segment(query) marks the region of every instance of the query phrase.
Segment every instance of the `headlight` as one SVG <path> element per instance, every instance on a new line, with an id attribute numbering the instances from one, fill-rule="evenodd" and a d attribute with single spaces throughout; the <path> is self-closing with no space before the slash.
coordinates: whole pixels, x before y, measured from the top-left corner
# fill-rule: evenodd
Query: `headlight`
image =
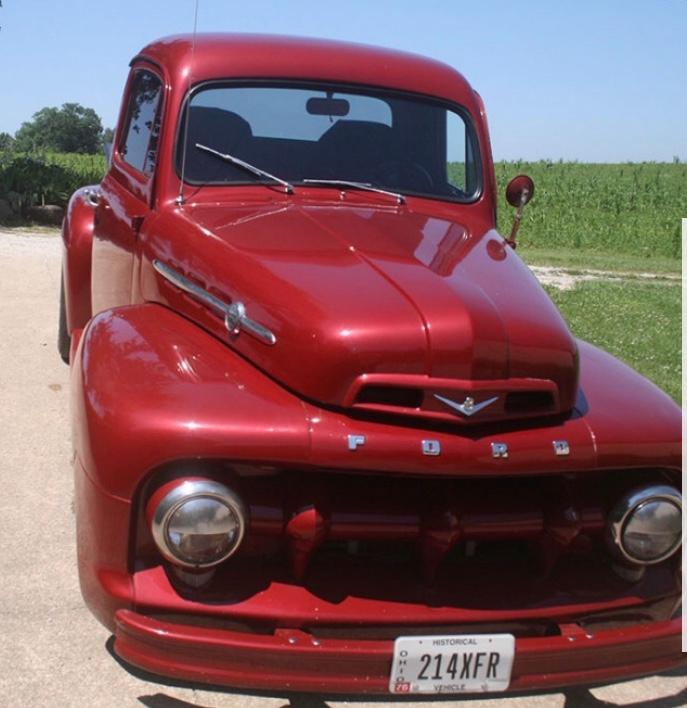
<path id="1" fill-rule="evenodd" d="M 246 524 L 246 511 L 241 499 L 224 485 L 210 480 L 185 480 L 167 492 L 152 510 L 151 528 L 153 537 L 160 552 L 167 560 L 183 568 L 196 569 L 208 568 L 219 564 L 234 553 L 242 541 Z"/>
<path id="2" fill-rule="evenodd" d="M 622 560 L 641 565 L 658 563 L 672 555 L 680 547 L 682 528 L 682 508 L 681 495 L 675 488 L 664 485 L 654 485 L 634 490 L 626 495 L 613 509 L 609 517 L 607 536 L 612 552 Z"/>

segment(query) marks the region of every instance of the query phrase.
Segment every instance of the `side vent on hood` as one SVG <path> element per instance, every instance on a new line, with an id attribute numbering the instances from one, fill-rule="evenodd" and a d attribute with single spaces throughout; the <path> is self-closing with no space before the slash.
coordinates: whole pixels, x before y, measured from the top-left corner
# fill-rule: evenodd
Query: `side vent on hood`
<path id="1" fill-rule="evenodd" d="M 541 415 L 554 412 L 554 398 L 550 391 L 519 391 L 506 394 L 504 407 L 507 414 L 529 414 L 536 413 Z"/>
<path id="2" fill-rule="evenodd" d="M 424 397 L 424 392 L 420 389 L 401 387 L 403 386 L 388 386 L 370 385 L 361 387 L 356 397 L 355 404 L 366 404 L 417 409 L 421 407 Z"/>

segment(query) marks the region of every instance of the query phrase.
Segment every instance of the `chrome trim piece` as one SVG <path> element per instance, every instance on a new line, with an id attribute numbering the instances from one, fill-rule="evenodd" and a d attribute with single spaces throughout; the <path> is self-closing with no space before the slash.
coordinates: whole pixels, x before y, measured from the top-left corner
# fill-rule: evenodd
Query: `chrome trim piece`
<path id="1" fill-rule="evenodd" d="M 203 572 L 190 572 L 176 565 L 173 568 L 174 575 L 187 585 L 195 589 L 200 589 L 214 577 L 216 570 L 215 566 Z"/>
<path id="2" fill-rule="evenodd" d="M 570 453 L 570 447 L 568 441 L 564 440 L 553 440 L 552 444 L 555 455 L 560 456 L 568 456 Z"/>
<path id="3" fill-rule="evenodd" d="M 225 326 L 230 334 L 237 335 L 243 330 L 268 345 L 274 345 L 277 341 L 276 337 L 269 329 L 247 317 L 245 307 L 242 302 L 237 301 L 231 304 L 226 303 L 194 283 L 161 261 L 155 259 L 152 263 L 154 268 L 160 275 L 183 291 L 207 305 L 224 317 Z"/>
<path id="4" fill-rule="evenodd" d="M 97 207 L 99 203 L 101 195 L 99 189 L 86 188 L 83 193 L 87 204 L 92 207 Z"/>
<path id="5" fill-rule="evenodd" d="M 608 517 L 606 535 L 607 544 L 612 553 L 620 560 L 637 565 L 651 565 L 661 562 L 675 553 L 682 543 L 677 543 L 673 548 L 656 559 L 648 561 L 635 558 L 628 553 L 623 544 L 623 533 L 627 522 L 631 515 L 644 504 L 655 501 L 663 501 L 674 504 L 681 513 L 682 509 L 682 497 L 680 492 L 673 487 L 666 485 L 649 485 L 629 492 L 620 500 L 610 512 Z"/>
<path id="6" fill-rule="evenodd" d="M 185 481 L 172 489 L 169 493 L 164 496 L 155 509 L 151 523 L 151 529 L 152 535 L 158 549 L 165 559 L 174 564 L 183 568 L 193 569 L 214 567 L 228 558 L 237 550 L 243 539 L 246 528 L 247 511 L 241 499 L 233 492 L 225 486 L 217 482 L 210 480 L 195 479 Z M 167 533 L 169 521 L 174 513 L 185 503 L 196 498 L 209 498 L 217 500 L 227 506 L 233 514 L 237 522 L 237 534 L 233 545 L 223 556 L 209 563 L 195 564 L 189 562 L 174 555 L 167 542 Z"/>
<path id="7" fill-rule="evenodd" d="M 433 394 L 435 398 L 449 407 L 459 412 L 468 417 L 472 416 L 498 400 L 498 395 L 476 404 L 473 398 L 469 396 L 466 397 L 462 404 L 456 402 L 450 399 L 444 397 L 438 394 Z"/>
<path id="8" fill-rule="evenodd" d="M 423 454 L 427 456 L 439 456 L 441 453 L 441 446 L 439 441 L 435 440 L 422 440 L 421 446 Z"/>
<path id="9" fill-rule="evenodd" d="M 499 458 L 503 459 L 508 458 L 508 446 L 506 443 L 498 442 L 492 442 L 491 444 L 492 458 Z"/>
<path id="10" fill-rule="evenodd" d="M 615 574 L 624 581 L 630 583 L 635 583 L 640 581 L 645 576 L 646 566 L 630 565 L 626 563 L 614 562 L 612 565 L 612 569 Z"/>
<path id="11" fill-rule="evenodd" d="M 348 449 L 351 451 L 355 451 L 360 446 L 364 445 L 366 441 L 366 437 L 363 435 L 348 435 L 347 438 Z"/>

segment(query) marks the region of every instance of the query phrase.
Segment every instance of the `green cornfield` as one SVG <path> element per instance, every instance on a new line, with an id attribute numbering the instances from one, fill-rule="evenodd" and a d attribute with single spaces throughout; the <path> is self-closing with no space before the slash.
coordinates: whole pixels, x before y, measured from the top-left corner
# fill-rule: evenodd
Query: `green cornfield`
<path id="1" fill-rule="evenodd" d="M 518 174 L 528 174 L 535 181 L 535 193 L 523 216 L 522 227 L 529 245 L 536 248 L 564 248 L 630 254 L 647 258 L 660 257 L 677 259 L 681 257 L 681 219 L 687 216 L 687 163 L 641 163 L 603 164 L 540 161 L 536 162 L 497 162 L 495 168 L 499 192 L 499 231 L 508 234 L 512 221 L 513 209 L 505 202 L 505 187 L 509 179 Z"/>
<path id="2" fill-rule="evenodd" d="M 73 192 L 82 185 L 97 183 L 101 180 L 106 168 L 105 156 L 99 155 L 67 154 L 57 153 L 39 153 L 27 154 L 8 152 L 0 152 L 0 199 L 12 192 L 18 194 L 24 207 L 39 204 L 49 203 L 64 206 Z"/>
<path id="3" fill-rule="evenodd" d="M 681 258 L 681 218 L 687 217 L 687 163 L 646 163 L 598 164 L 558 161 L 502 162 L 495 164 L 499 195 L 498 220 L 500 233 L 508 233 L 512 222 L 513 209 L 506 204 L 504 194 L 508 180 L 519 173 L 529 174 L 535 180 L 535 196 L 524 212 L 522 227 L 528 246 L 535 248 L 561 248 L 627 254 L 648 258 L 657 257 L 676 259 Z M 71 193 L 80 186 L 99 182 L 106 169 L 105 157 L 98 155 L 57 154 L 53 153 L 31 155 L 0 153 L 0 198 L 10 190 L 21 194 L 24 204 L 51 203 L 65 205 Z"/>
<path id="4" fill-rule="evenodd" d="M 101 181 L 106 169 L 106 160 L 104 155 L 98 154 L 91 155 L 87 154 L 63 153 L 47 153 L 46 157 L 49 163 L 56 164 L 61 166 L 75 174 L 97 182 Z"/>

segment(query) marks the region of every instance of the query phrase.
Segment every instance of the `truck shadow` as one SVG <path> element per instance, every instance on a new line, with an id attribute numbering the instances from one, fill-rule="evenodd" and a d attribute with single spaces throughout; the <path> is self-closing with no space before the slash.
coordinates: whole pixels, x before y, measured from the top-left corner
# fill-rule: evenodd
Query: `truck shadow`
<path id="1" fill-rule="evenodd" d="M 687 688 L 671 696 L 667 696 L 652 700 L 640 700 L 634 703 L 618 703 L 598 699 L 587 689 L 571 689 L 562 692 L 564 697 L 563 708 L 611 708 L 621 705 L 625 708 L 677 708 L 687 704 Z M 189 702 L 160 693 L 138 696 L 139 702 L 148 708 L 204 708 L 202 704 Z M 383 703 L 389 701 L 409 703 L 408 705 L 440 701 L 446 702 L 447 696 L 430 697 L 419 699 L 404 699 L 400 701 L 394 698 L 363 696 L 359 697 L 342 695 L 330 700 L 338 702 L 362 701 L 368 703 Z M 279 708 L 329 708 L 329 705 L 324 698 L 316 695 L 302 695 L 298 694 L 287 698 L 285 703 Z M 456 703 L 465 700 L 495 701 L 508 699 L 501 696 L 487 697 L 483 695 L 462 698 L 452 697 L 451 701 Z M 255 693 L 238 695 L 234 692 L 226 692 L 229 701 L 242 695 L 276 697 L 270 694 Z M 541 693 L 517 694 L 518 698 L 547 695 Z"/>
<path id="2" fill-rule="evenodd" d="M 622 705 L 625 708 L 676 708 L 687 704 L 687 689 L 684 689 L 675 694 L 654 699 L 644 700 L 638 700 L 637 702 L 620 704 L 612 701 L 608 701 L 596 698 L 588 689 L 568 689 L 562 693 L 565 697 L 564 708 L 595 708 L 604 707 L 608 708 Z"/>

